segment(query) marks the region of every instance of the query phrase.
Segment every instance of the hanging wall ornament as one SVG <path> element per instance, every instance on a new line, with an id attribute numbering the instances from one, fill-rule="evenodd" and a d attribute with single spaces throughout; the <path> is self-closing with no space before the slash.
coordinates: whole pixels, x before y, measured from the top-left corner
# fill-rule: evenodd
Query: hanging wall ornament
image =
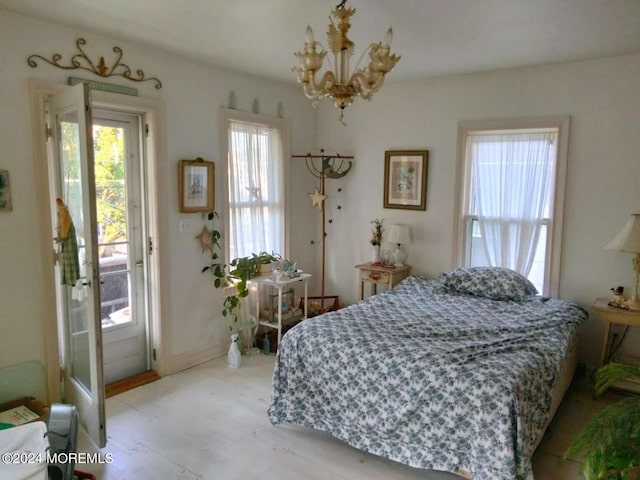
<path id="1" fill-rule="evenodd" d="M 333 196 L 333 203 L 332 208 L 334 209 L 333 216 L 334 220 L 339 219 L 342 213 L 343 207 L 343 199 L 344 201 L 343 192 L 343 187 L 338 187 L 335 194 Z"/>
<path id="2" fill-rule="evenodd" d="M 207 250 L 213 251 L 213 236 L 212 231 L 208 229 L 207 225 L 204 225 L 202 230 L 195 238 L 199 240 L 201 248 L 203 253 Z"/>
<path id="3" fill-rule="evenodd" d="M 92 62 L 82 48 L 88 42 L 83 38 L 79 38 L 76 42 L 76 46 L 79 52 L 70 57 L 70 64 L 66 65 L 61 64 L 62 55 L 58 53 L 52 55 L 51 60 L 36 54 L 30 55 L 27 60 L 29 66 L 35 69 L 38 65 L 37 60 L 41 60 L 58 68 L 69 70 L 75 70 L 79 69 L 91 72 L 101 77 L 105 78 L 113 76 L 119 76 L 135 82 L 154 81 L 156 89 L 160 89 L 162 85 L 161 81 L 155 77 L 145 78 L 144 72 L 140 69 L 136 70 L 134 74 L 129 66 L 121 62 L 123 56 L 123 52 L 121 48 L 117 46 L 113 47 L 113 50 L 118 56 L 110 66 L 107 66 L 104 57 L 100 57 L 97 65 Z"/>
<path id="4" fill-rule="evenodd" d="M 327 198 L 327 195 L 322 194 L 318 188 L 315 188 L 314 192 L 308 194 L 311 200 L 312 204 L 313 207 L 318 209 L 321 210 L 323 209 L 324 202 Z"/>
<path id="5" fill-rule="evenodd" d="M 337 187 L 334 194 L 328 195 L 328 200 L 326 208 L 328 217 L 327 222 L 329 227 L 336 225 L 340 218 L 342 213 L 343 207 L 343 187 Z"/>

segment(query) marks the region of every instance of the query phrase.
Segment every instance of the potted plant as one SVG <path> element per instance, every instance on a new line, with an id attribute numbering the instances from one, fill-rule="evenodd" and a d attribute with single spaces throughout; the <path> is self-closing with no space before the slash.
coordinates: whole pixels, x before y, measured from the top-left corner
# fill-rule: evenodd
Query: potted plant
<path id="1" fill-rule="evenodd" d="M 280 258 L 278 254 L 270 254 L 266 252 L 261 252 L 257 254 L 254 253 L 250 256 L 233 259 L 230 265 L 229 277 L 235 285 L 240 297 L 245 297 L 249 294 L 246 285 L 247 281 L 263 273 L 272 271 L 272 264 Z M 265 266 L 270 268 L 264 269 Z"/>
<path id="2" fill-rule="evenodd" d="M 583 430 L 573 441 L 565 456 L 584 453 L 582 472 L 587 480 L 627 480 L 640 479 L 640 396 L 632 396 L 607 407 L 594 416 Z M 599 396 L 615 383 L 626 380 L 640 378 L 640 366 L 635 366 L 610 363 L 599 369 L 595 376 L 595 395 Z"/>
<path id="3" fill-rule="evenodd" d="M 259 266 L 259 274 L 267 274 L 272 272 L 273 270 L 274 263 L 281 259 L 280 255 L 274 253 L 270 254 L 266 252 L 260 252 L 258 255 L 254 254 L 255 260 Z"/>
<path id="4" fill-rule="evenodd" d="M 261 272 L 261 268 L 274 262 L 280 259 L 280 255 L 273 253 L 261 252 L 258 254 L 253 253 L 251 256 L 237 258 L 233 259 L 229 265 L 229 272 L 226 278 L 226 285 L 232 284 L 235 288 L 228 292 L 223 304 L 222 316 L 233 315 L 233 323 L 237 323 L 237 316 L 235 312 L 240 305 L 240 300 L 248 296 L 249 292 L 247 282 L 253 278 L 259 276 Z"/>
<path id="5" fill-rule="evenodd" d="M 384 229 L 383 225 L 384 219 L 377 219 L 377 218 L 369 222 L 374 225 L 372 232 L 372 236 L 370 242 L 374 248 L 372 259 L 372 262 L 375 263 L 380 261 L 380 247 L 382 243 Z"/>
<path id="6" fill-rule="evenodd" d="M 202 268 L 202 272 L 209 271 L 214 275 L 214 287 L 219 288 L 228 288 L 223 305 L 222 315 L 233 317 L 232 324 L 238 323 L 236 311 L 239 307 L 241 299 L 247 297 L 249 293 L 247 282 L 260 274 L 261 269 L 266 265 L 271 265 L 275 262 L 280 260 L 280 255 L 275 253 L 270 254 L 266 252 L 255 253 L 250 256 L 233 259 L 228 265 L 223 263 L 221 259 L 221 253 L 222 247 L 220 243 L 221 233 L 213 227 L 212 232 L 212 249 L 211 264 Z M 217 212 L 208 213 L 208 219 L 214 221 L 219 218 Z M 233 324 L 228 327 L 233 332 Z"/>

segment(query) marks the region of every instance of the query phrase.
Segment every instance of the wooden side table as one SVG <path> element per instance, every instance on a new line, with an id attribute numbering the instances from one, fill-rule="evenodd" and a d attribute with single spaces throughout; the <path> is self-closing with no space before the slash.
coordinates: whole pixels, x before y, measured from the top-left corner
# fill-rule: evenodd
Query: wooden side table
<path id="1" fill-rule="evenodd" d="M 364 283 L 371 283 L 372 296 L 377 293 L 377 285 L 385 285 L 389 288 L 392 288 L 409 275 L 411 270 L 411 266 L 405 265 L 401 267 L 388 268 L 377 265 L 373 266 L 371 262 L 359 265 L 354 268 L 359 268 L 360 294 L 360 300 L 364 300 Z"/>
<path id="2" fill-rule="evenodd" d="M 616 324 L 634 327 L 640 327 L 640 311 L 634 310 L 628 310 L 612 307 L 608 305 L 609 300 L 604 298 L 598 298 L 592 306 L 600 319 L 606 322 L 605 332 L 599 366 L 605 365 L 609 348 L 612 325 Z"/>

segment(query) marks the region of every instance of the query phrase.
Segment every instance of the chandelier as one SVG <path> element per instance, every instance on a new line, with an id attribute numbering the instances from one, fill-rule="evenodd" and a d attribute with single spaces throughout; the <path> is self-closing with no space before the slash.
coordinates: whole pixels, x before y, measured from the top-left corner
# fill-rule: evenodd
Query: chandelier
<path id="1" fill-rule="evenodd" d="M 350 61 L 354 51 L 354 44 L 347 36 L 350 26 L 349 19 L 357 10 L 345 7 L 346 0 L 342 0 L 331 13 L 327 34 L 329 48 L 333 55 L 332 69 L 327 70 L 317 82 L 316 73 L 320 70 L 327 52 L 314 38 L 313 32 L 310 26 L 306 27 L 305 45 L 303 51 L 295 53 L 300 65 L 292 69 L 296 74 L 298 82 L 302 83 L 305 96 L 311 100 L 315 108 L 322 97 L 330 97 L 341 112 L 339 120 L 343 123 L 344 108 L 351 104 L 354 97 L 358 95 L 367 100 L 382 87 L 386 74 L 393 69 L 400 57 L 389 52 L 393 33 L 389 27 L 383 42 L 369 44 L 351 72 Z M 369 55 L 369 64 L 364 68 L 358 68 L 367 51 Z"/>

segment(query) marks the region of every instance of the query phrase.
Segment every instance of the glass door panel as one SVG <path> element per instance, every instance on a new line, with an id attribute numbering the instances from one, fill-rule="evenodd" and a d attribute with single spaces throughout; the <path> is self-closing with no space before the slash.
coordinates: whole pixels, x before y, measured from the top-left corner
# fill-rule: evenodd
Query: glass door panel
<path id="1" fill-rule="evenodd" d="M 130 302 L 131 294 L 130 262 L 129 257 L 128 221 L 127 172 L 125 145 L 125 128 L 100 124 L 96 122 L 93 126 L 95 171 L 96 177 L 96 200 L 98 227 L 98 242 L 100 258 L 101 300 L 101 321 L 103 329 L 126 324 L 132 321 Z"/>
<path id="2" fill-rule="evenodd" d="M 86 263 L 81 260 L 85 258 L 84 220 L 82 203 L 83 199 L 81 173 L 80 146 L 80 135 L 77 110 L 58 114 L 59 130 L 60 162 L 62 177 L 62 198 L 66 204 L 74 224 L 77 239 L 80 273 L 80 278 L 86 278 Z M 90 305 L 85 296 L 72 295 L 72 290 L 66 287 L 67 307 L 67 315 L 69 319 L 69 343 L 71 359 L 70 366 L 71 376 L 83 386 L 91 394 L 90 367 L 90 357 L 88 323 Z"/>
<path id="3" fill-rule="evenodd" d="M 100 304 L 98 266 L 98 257 L 95 209 L 95 190 L 91 128 L 90 92 L 87 85 L 80 84 L 50 98 L 51 113 L 55 133 L 53 137 L 56 168 L 58 172 L 59 184 L 58 199 L 66 205 L 72 221 L 64 247 L 66 252 L 58 263 L 62 283 L 58 290 L 62 311 L 62 329 L 65 333 L 64 352 L 64 401 L 76 405 L 83 426 L 97 446 L 103 447 L 106 443 L 103 376 L 100 319 Z M 78 264 L 78 278 L 64 266 L 72 263 L 76 256 Z"/>
<path id="4" fill-rule="evenodd" d="M 141 127 L 141 118 L 134 114 L 96 109 L 93 118 L 93 126 L 97 215 L 101 302 L 100 313 L 103 336 L 104 377 L 107 384 L 141 373 L 149 369 L 149 351 L 147 339 L 147 319 L 145 281 L 145 259 L 144 248 L 142 154 L 140 147 Z"/>

